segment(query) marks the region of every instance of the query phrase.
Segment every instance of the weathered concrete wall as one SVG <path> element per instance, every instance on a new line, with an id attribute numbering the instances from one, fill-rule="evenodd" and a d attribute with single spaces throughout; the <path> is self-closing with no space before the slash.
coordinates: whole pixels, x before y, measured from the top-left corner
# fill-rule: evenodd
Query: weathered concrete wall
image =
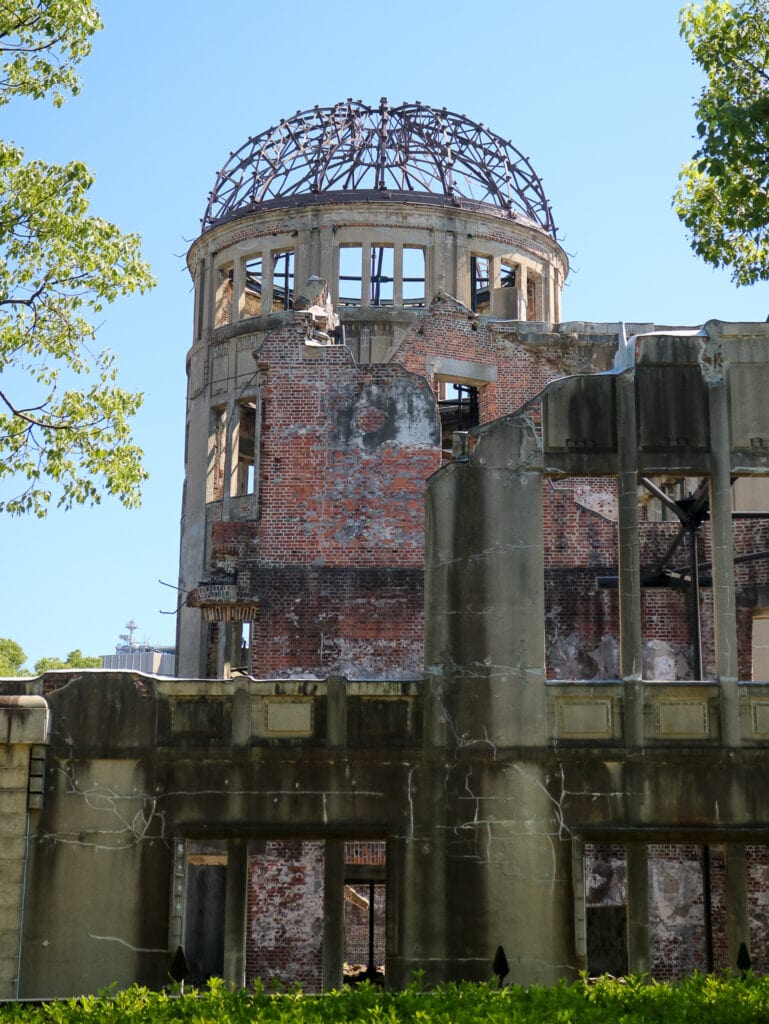
<path id="1" fill-rule="evenodd" d="M 169 681 L 93 670 L 48 694 L 53 720 L 43 807 L 32 827 L 20 993 L 27 996 L 68 995 L 134 981 L 155 986 L 165 983 L 172 953 L 184 938 L 184 845 L 225 852 L 227 905 L 246 910 L 250 885 L 255 887 L 250 917 L 224 919 L 224 973 L 234 982 L 265 971 L 316 983 L 340 977 L 343 944 L 333 931 L 334 913 L 341 921 L 344 853 L 337 872 L 331 863 L 341 839 L 387 842 L 387 984 L 406 984 L 423 968 L 427 979 L 488 978 L 495 948 L 503 944 L 516 981 L 551 981 L 587 965 L 580 923 L 582 878 L 573 858 L 582 843 L 610 842 L 646 859 L 646 843 L 723 844 L 727 853 L 747 842 L 755 850 L 746 861 L 742 918 L 732 877 L 726 920 L 731 936 L 723 962 L 732 964 L 743 917 L 760 958 L 769 942 L 761 893 L 769 844 L 769 793 L 758 785 L 769 737 L 769 686 L 741 687 L 743 749 L 726 753 L 719 740 L 720 710 L 717 685 L 647 684 L 643 692 L 644 754 L 625 745 L 622 685 L 544 684 L 546 713 L 540 736 L 517 722 L 520 703 L 512 685 L 484 723 L 480 701 L 461 699 L 462 675 L 431 673 L 425 684 L 277 681 Z M 650 926 L 656 903 L 639 903 L 636 876 L 628 869 L 628 914 Z M 630 967 L 639 968 L 639 951 L 630 948 Z M 647 959 L 654 956 L 654 935 L 647 940 Z M 290 876 L 304 881 L 291 891 Z"/>
<path id="2" fill-rule="evenodd" d="M 49 724 L 48 706 L 43 698 L 34 696 L 10 696 L 0 696 L 0 999 L 15 998 L 19 994 L 18 980 L 21 946 L 21 931 L 24 913 L 24 894 L 28 855 L 28 836 L 42 805 L 43 775 Z"/>

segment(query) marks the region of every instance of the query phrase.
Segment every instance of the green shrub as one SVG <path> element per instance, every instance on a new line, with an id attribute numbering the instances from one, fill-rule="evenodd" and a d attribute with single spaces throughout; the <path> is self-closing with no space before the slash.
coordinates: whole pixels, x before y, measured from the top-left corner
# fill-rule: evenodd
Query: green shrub
<path id="1" fill-rule="evenodd" d="M 229 990 L 221 980 L 213 980 L 205 991 L 155 992 L 136 986 L 123 991 L 35 1005 L 15 1003 L 0 1005 L 0 1024 L 767 1024 L 769 1020 L 769 980 L 750 976 L 741 980 L 697 975 L 676 984 L 648 983 L 639 978 L 617 979 L 606 977 L 593 981 L 562 982 L 553 986 L 511 986 L 500 989 L 494 985 L 450 984 L 425 992 L 415 983 L 402 992 L 388 992 L 366 983 L 354 988 L 318 995 L 304 995 L 298 990 L 273 992 L 258 984 L 251 990 Z"/>

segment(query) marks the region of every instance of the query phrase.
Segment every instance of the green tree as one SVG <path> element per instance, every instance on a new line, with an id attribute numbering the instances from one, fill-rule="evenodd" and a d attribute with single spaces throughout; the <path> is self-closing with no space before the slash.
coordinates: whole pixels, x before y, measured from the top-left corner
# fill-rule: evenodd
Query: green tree
<path id="1" fill-rule="evenodd" d="M 26 655 L 20 645 L 16 642 L 7 638 L 0 638 L 0 677 L 13 676 L 19 676 L 21 667 L 26 659 Z"/>
<path id="2" fill-rule="evenodd" d="M 141 465 L 142 451 L 132 442 L 130 422 L 143 398 L 118 388 L 113 354 L 93 347 L 96 340 L 95 316 L 120 295 L 144 291 L 154 284 L 148 265 L 141 258 L 139 236 L 121 233 L 112 223 L 88 214 L 88 191 L 94 179 L 83 163 L 74 161 L 62 166 L 24 160 L 23 150 L 9 142 L 0 140 L 0 476 L 15 493 L 0 497 L 0 512 L 45 514 L 54 495 L 59 506 L 98 502 L 104 490 L 130 508 L 139 504 L 141 483 L 146 476 Z M 102 24 L 90 0 L 16 0 L 11 4 L 0 4 L 0 106 L 19 96 L 50 97 L 56 106 L 79 88 L 75 67 L 90 50 L 92 35 Z M 84 387 L 83 375 L 92 375 Z"/>
<path id="3" fill-rule="evenodd" d="M 702 5 L 688 4 L 680 12 L 680 32 L 708 79 L 696 107 L 698 147 L 693 159 L 680 170 L 680 186 L 674 198 L 674 208 L 690 234 L 692 250 L 713 266 L 731 268 L 733 282 L 745 286 L 769 277 L 769 0 L 708 0 Z"/>
<path id="4" fill-rule="evenodd" d="M 44 657 L 38 660 L 34 666 L 34 674 L 41 675 L 50 670 L 60 669 L 81 668 L 101 668 L 101 657 L 84 656 L 79 648 L 68 653 L 66 660 L 54 657 Z"/>

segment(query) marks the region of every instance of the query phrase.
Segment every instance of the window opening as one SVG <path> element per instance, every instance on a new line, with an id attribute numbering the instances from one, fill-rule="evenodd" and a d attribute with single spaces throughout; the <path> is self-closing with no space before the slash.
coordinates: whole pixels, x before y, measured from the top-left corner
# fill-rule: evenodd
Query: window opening
<path id="1" fill-rule="evenodd" d="M 516 283 L 516 268 L 514 264 L 508 260 L 502 258 L 500 266 L 500 287 L 515 287 Z"/>
<path id="2" fill-rule="evenodd" d="M 362 301 L 362 246 L 341 246 L 339 252 L 339 306 L 360 306 Z"/>
<path id="3" fill-rule="evenodd" d="M 253 494 L 256 488 L 255 473 L 256 417 L 256 406 L 254 402 L 241 404 L 238 437 L 238 460 L 236 482 L 236 495 Z"/>
<path id="4" fill-rule="evenodd" d="M 472 255 L 470 259 L 471 287 L 471 308 L 474 312 L 487 315 L 490 311 L 490 257 Z"/>
<path id="5" fill-rule="evenodd" d="M 370 303 L 375 306 L 392 305 L 393 301 L 394 259 L 394 250 L 392 246 L 372 246 L 370 254 L 371 271 L 370 276 Z"/>
<path id="6" fill-rule="evenodd" d="M 233 286 L 233 267 L 219 267 L 216 300 L 215 319 L 214 326 L 218 328 L 231 323 Z"/>
<path id="7" fill-rule="evenodd" d="M 527 309 L 527 320 L 538 320 L 539 312 L 537 305 L 538 292 L 536 286 L 535 280 L 530 273 L 527 279 L 526 295 Z"/>
<path id="8" fill-rule="evenodd" d="M 251 647 L 254 625 L 251 620 L 233 623 L 232 652 L 232 671 L 234 675 L 251 675 L 252 663 L 252 654 Z"/>
<path id="9" fill-rule="evenodd" d="M 273 265 L 273 281 L 272 285 L 273 295 L 272 311 L 285 311 L 293 308 L 294 286 L 294 254 L 293 250 L 272 253 Z"/>
<path id="10" fill-rule="evenodd" d="M 245 265 L 245 288 L 243 304 L 243 317 L 247 318 L 262 315 L 262 258 L 261 253 L 247 258 Z"/>
<path id="11" fill-rule="evenodd" d="M 403 246 L 403 277 L 402 282 L 403 306 L 409 308 L 420 308 L 425 306 L 425 252 L 423 248 Z"/>
<path id="12" fill-rule="evenodd" d="M 210 411 L 207 480 L 207 501 L 220 501 L 223 495 L 224 485 L 226 437 L 226 421 L 224 408 L 215 408 Z"/>
<path id="13" fill-rule="evenodd" d="M 627 931 L 627 911 L 626 854 L 623 845 L 586 843 L 584 860 L 587 955 L 588 973 L 592 976 L 609 973 L 619 977 L 626 975 L 628 970 Z"/>
<path id="14" fill-rule="evenodd" d="M 452 436 L 455 431 L 466 431 L 479 424 L 479 388 L 469 384 L 440 382 L 439 387 L 439 398 L 438 402 L 442 428 L 442 449 L 451 451 L 453 440 Z"/>
<path id="15" fill-rule="evenodd" d="M 190 972 L 187 982 L 196 986 L 203 985 L 212 977 L 221 977 L 224 969 L 224 925 L 227 861 L 226 842 L 219 841 L 187 841 L 184 944 L 183 948 Z"/>
<path id="16" fill-rule="evenodd" d="M 345 843 L 344 930 L 344 980 L 352 984 L 366 980 L 383 985 L 385 975 L 386 859 L 384 842 L 357 841 Z"/>

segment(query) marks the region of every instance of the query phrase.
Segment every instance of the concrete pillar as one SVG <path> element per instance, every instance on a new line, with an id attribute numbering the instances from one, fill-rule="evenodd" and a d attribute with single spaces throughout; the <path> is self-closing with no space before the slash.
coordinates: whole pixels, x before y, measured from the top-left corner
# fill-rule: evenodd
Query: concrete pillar
<path id="1" fill-rule="evenodd" d="M 510 418 L 480 429 L 470 461 L 453 463 L 431 478 L 427 492 L 425 591 L 425 663 L 428 671 L 438 667 L 454 681 L 449 685 L 448 708 L 457 734 L 494 745 L 511 744 L 538 746 L 546 742 L 545 697 L 544 571 L 542 508 L 542 481 L 538 443 L 529 422 Z M 434 727 L 425 721 L 427 733 Z"/>
<path id="2" fill-rule="evenodd" d="M 628 972 L 632 974 L 648 974 L 650 967 L 649 891 L 648 872 L 648 846 L 644 843 L 627 843 L 626 848 Z"/>
<path id="3" fill-rule="evenodd" d="M 231 668 L 230 657 L 232 624 L 228 622 L 219 621 L 217 635 L 217 660 L 216 679 L 227 679 L 231 677 Z"/>
<path id="4" fill-rule="evenodd" d="M 397 939 L 387 958 L 388 985 L 395 989 L 404 987 L 413 981 L 415 972 L 424 971 L 424 985 L 428 987 L 450 979 L 452 968 L 447 952 L 447 932 L 450 927 L 465 931 L 472 930 L 474 922 L 466 919 L 462 925 L 449 919 L 450 890 L 447 884 L 446 770 L 443 757 L 426 752 L 424 762 L 408 771 L 407 794 L 409 813 L 402 836 L 388 844 L 388 878 L 397 862 L 399 882 L 394 891 L 388 888 L 388 900 L 397 899 L 397 909 L 388 908 L 388 917 L 397 917 Z M 472 885 L 472 879 L 466 879 L 466 885 Z"/>
<path id="5" fill-rule="evenodd" d="M 516 319 L 524 321 L 528 319 L 527 288 L 528 275 L 526 265 L 522 262 L 518 263 L 516 277 Z"/>
<path id="6" fill-rule="evenodd" d="M 312 272 L 310 268 L 310 256 L 308 242 L 308 230 L 302 230 L 297 236 L 290 239 L 287 247 L 293 250 L 294 256 L 294 296 L 296 297 L 303 288 Z"/>
<path id="7" fill-rule="evenodd" d="M 618 464 L 619 553 L 620 674 L 624 684 L 624 726 L 625 744 L 632 746 L 643 746 L 642 642 L 638 502 L 637 492 L 638 482 L 636 424 L 635 376 L 634 372 L 626 372 L 616 377 Z"/>
<path id="8" fill-rule="evenodd" d="M 471 255 L 466 236 L 462 234 L 452 233 L 452 238 L 454 242 L 454 252 L 456 271 L 454 296 L 469 307 L 471 303 L 471 286 L 470 261 Z"/>
<path id="9" fill-rule="evenodd" d="M 327 839 L 325 843 L 324 874 L 323 970 L 323 987 L 325 991 L 341 988 L 344 951 L 344 841 L 340 839 Z"/>
<path id="10" fill-rule="evenodd" d="M 467 462 L 455 462 L 434 475 L 428 483 L 426 528 L 425 743 L 423 764 L 411 774 L 408 801 L 414 840 L 405 846 L 403 960 L 433 973 L 432 981 L 466 978 L 489 980 L 495 948 L 503 944 L 511 967 L 511 979 L 553 983 L 569 967 L 578 970 L 574 944 L 570 841 L 559 833 L 558 800 L 537 754 L 511 762 L 495 761 L 498 749 L 540 750 L 546 746 L 544 596 L 541 452 L 531 423 L 511 416 L 473 431 L 474 446 Z M 456 756 L 459 749 L 476 752 L 464 762 Z"/>
<path id="11" fill-rule="evenodd" d="M 304 234 L 307 246 L 307 276 L 316 275 L 322 277 L 328 282 L 329 278 L 324 275 L 321 271 L 321 256 L 320 229 L 317 227 L 312 227 L 309 232 Z M 300 243 L 298 248 L 301 248 L 303 235 L 300 235 Z M 298 286 L 303 287 L 305 282 Z"/>
<path id="12" fill-rule="evenodd" d="M 215 255 L 212 254 L 204 258 L 204 263 L 202 275 L 202 280 L 204 284 L 203 292 L 202 331 L 202 337 L 206 338 L 213 325 L 217 285 L 215 267 Z"/>
<path id="13" fill-rule="evenodd" d="M 228 842 L 228 848 L 224 934 L 224 980 L 234 987 L 242 989 L 245 985 L 246 964 L 245 960 L 248 888 L 248 844 L 245 838 L 230 838 Z"/>
<path id="14" fill-rule="evenodd" d="M 343 677 L 330 676 L 327 680 L 327 746 L 332 749 L 345 749 L 347 740 L 347 728 L 346 681 Z"/>
<path id="15" fill-rule="evenodd" d="M 716 660 L 716 673 L 721 691 L 722 742 L 729 747 L 736 747 L 741 745 L 741 732 L 739 714 L 738 667 L 731 480 L 731 453 L 727 382 L 710 382 L 709 398 L 711 442 L 710 517 L 711 521 L 715 656 Z"/>
<path id="16" fill-rule="evenodd" d="M 748 896 L 746 849 L 745 844 L 739 843 L 730 843 L 725 846 L 726 866 L 726 896 L 728 967 L 731 972 L 735 973 L 740 944 L 744 942 L 750 953 L 751 947 Z"/>
<path id="17" fill-rule="evenodd" d="M 262 258 L 262 291 L 261 295 L 262 303 L 261 305 L 262 315 L 271 312 L 273 307 L 273 258 L 272 253 L 268 247 L 263 253 Z"/>
<path id="18" fill-rule="evenodd" d="M 541 281 L 542 295 L 541 299 L 543 320 L 553 322 L 554 318 L 553 293 L 553 268 L 550 264 L 545 263 L 542 268 Z"/>
<path id="19" fill-rule="evenodd" d="M 363 243 L 362 248 L 362 262 L 361 273 L 362 277 L 361 290 L 361 306 L 366 307 L 370 306 L 371 288 L 371 247 L 369 243 Z"/>
<path id="20" fill-rule="evenodd" d="M 334 234 L 331 228 L 325 227 L 320 231 L 319 248 L 319 268 L 318 273 L 320 277 L 327 281 L 330 289 L 332 304 L 336 309 L 339 297 L 339 249 L 334 240 Z"/>
<path id="21" fill-rule="evenodd" d="M 428 304 L 435 295 L 441 289 L 450 295 L 458 298 L 456 236 L 454 231 L 436 231 L 432 250 L 428 250 L 429 275 L 428 279 L 429 285 L 426 289 L 426 300 Z"/>
<path id="22" fill-rule="evenodd" d="M 562 279 L 560 269 L 556 267 L 554 271 L 553 319 L 553 323 L 560 323 L 562 320 L 561 301 L 562 297 Z"/>
<path id="23" fill-rule="evenodd" d="M 394 262 L 393 273 L 393 305 L 400 308 L 403 304 L 403 247 L 401 243 L 397 243 L 394 247 L 393 258 Z"/>
<path id="24" fill-rule="evenodd" d="M 587 932 L 584 841 L 574 838 L 572 842 L 572 879 L 574 907 L 575 956 L 580 970 L 587 970 L 588 966 L 587 957 Z"/>

